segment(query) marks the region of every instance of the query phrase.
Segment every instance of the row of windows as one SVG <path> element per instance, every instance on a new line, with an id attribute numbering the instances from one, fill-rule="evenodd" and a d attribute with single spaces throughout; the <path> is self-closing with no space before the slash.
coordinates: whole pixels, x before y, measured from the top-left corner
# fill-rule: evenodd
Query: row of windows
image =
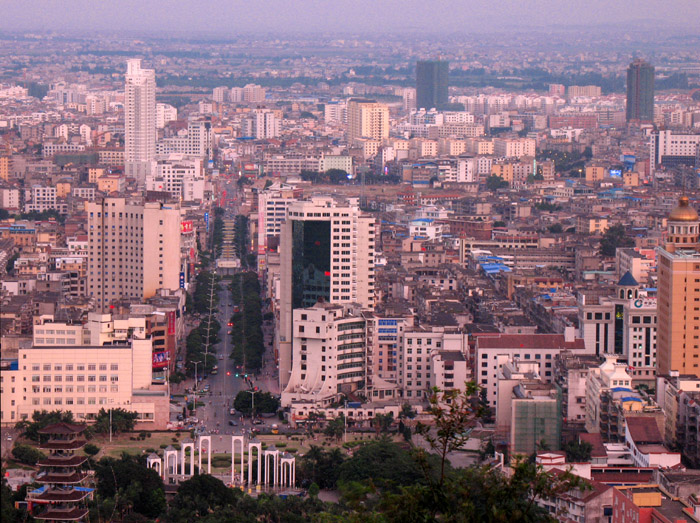
<path id="1" fill-rule="evenodd" d="M 34 382 L 60 382 L 64 381 L 64 376 L 60 375 L 54 375 L 52 380 L 52 375 L 43 375 L 43 377 L 36 375 L 32 375 L 31 381 Z M 107 375 L 100 375 L 98 380 L 96 375 L 87 375 L 87 381 L 86 376 L 81 374 L 75 376 L 75 381 L 80 382 L 97 382 L 95 381 L 103 382 L 107 382 Z M 74 375 L 65 375 L 65 382 L 73 382 Z M 109 381 L 113 383 L 118 382 L 118 375 L 111 375 Z"/>
<path id="2" fill-rule="evenodd" d="M 108 404 L 108 398 L 103 397 L 99 398 L 91 397 L 85 398 L 79 397 L 75 399 L 75 403 L 73 398 L 65 398 L 65 405 L 71 405 L 75 404 L 79 405 L 96 405 L 94 404 L 104 405 Z M 40 403 L 40 398 L 32 398 L 32 405 L 63 405 L 63 398 L 52 398 L 44 398 Z"/>
<path id="3" fill-rule="evenodd" d="M 42 365 L 38 364 L 32 364 L 31 369 L 33 371 L 39 371 L 40 369 L 44 371 L 52 371 L 52 364 L 47 363 Z M 107 371 L 107 363 L 99 364 L 92 364 L 87 364 L 87 370 L 90 371 L 94 371 L 98 370 L 103 371 Z M 65 371 L 73 371 L 74 369 L 78 371 L 85 371 L 86 365 L 84 364 L 65 364 Z M 60 364 L 53 364 L 53 371 L 64 371 L 64 365 Z M 117 363 L 111 363 L 109 366 L 109 370 L 116 371 L 120 368 Z"/>
<path id="4" fill-rule="evenodd" d="M 32 385 L 32 393 L 36 394 L 41 392 L 46 393 L 63 393 L 65 388 L 65 393 L 85 393 L 85 386 L 79 385 L 75 387 L 72 385 L 50 387 L 52 386 L 44 386 Z M 97 385 L 90 385 L 86 387 L 88 393 L 93 393 L 98 391 Z M 113 384 L 109 386 L 109 392 L 118 392 L 120 386 Z M 99 388 L 99 392 L 108 392 L 108 385 L 100 385 Z"/>

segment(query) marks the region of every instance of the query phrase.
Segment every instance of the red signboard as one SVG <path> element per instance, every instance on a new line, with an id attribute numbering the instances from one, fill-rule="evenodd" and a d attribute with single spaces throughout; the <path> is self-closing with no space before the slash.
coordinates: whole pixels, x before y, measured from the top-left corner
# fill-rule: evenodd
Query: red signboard
<path id="1" fill-rule="evenodd" d="M 175 335 L 176 327 L 176 315 L 175 311 L 171 311 L 169 312 L 168 313 L 168 335 Z"/>
<path id="2" fill-rule="evenodd" d="M 181 233 L 191 233 L 193 230 L 193 222 L 191 221 L 182 221 L 181 224 Z"/>
<path id="3" fill-rule="evenodd" d="M 170 356 L 168 352 L 153 352 L 152 368 L 157 369 L 168 367 L 169 357 Z"/>

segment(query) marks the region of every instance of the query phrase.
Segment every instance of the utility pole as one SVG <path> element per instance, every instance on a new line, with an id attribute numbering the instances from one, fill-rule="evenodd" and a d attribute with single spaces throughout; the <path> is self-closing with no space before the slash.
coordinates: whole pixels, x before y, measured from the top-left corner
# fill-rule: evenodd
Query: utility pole
<path id="1" fill-rule="evenodd" d="M 252 397 L 251 416 L 251 420 L 253 419 L 254 415 L 254 398 L 255 394 L 259 391 L 252 390 L 248 390 L 245 392 L 251 393 Z"/>
<path id="2" fill-rule="evenodd" d="M 198 382 L 197 365 L 201 363 L 201 361 L 192 361 L 192 362 L 195 366 L 195 381 L 194 390 L 198 389 L 197 388 Z"/>
<path id="3" fill-rule="evenodd" d="M 344 413 L 344 443 L 347 443 L 347 399 L 345 399 L 344 404 L 345 408 Z"/>

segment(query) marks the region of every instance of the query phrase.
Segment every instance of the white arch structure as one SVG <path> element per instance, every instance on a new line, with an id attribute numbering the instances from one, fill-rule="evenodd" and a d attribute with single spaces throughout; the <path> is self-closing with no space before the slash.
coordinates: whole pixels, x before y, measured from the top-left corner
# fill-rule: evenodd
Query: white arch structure
<path id="1" fill-rule="evenodd" d="M 264 451 L 264 457 L 265 475 L 264 482 L 266 485 L 277 486 L 279 479 L 279 460 L 280 452 L 274 445 Z M 272 467 L 270 467 L 270 461 L 272 461 Z"/>
<path id="2" fill-rule="evenodd" d="M 253 455 L 253 449 L 257 449 L 257 459 L 258 463 L 257 470 L 257 480 L 256 484 L 260 485 L 261 483 L 262 466 L 263 466 L 262 459 L 263 461 L 262 450 L 262 443 L 258 440 L 254 439 L 249 441 L 248 446 L 248 485 L 252 485 Z"/>
<path id="3" fill-rule="evenodd" d="M 187 439 L 182 441 L 181 454 L 181 473 L 184 477 L 185 475 L 194 476 L 195 460 L 195 441 Z M 186 450 L 188 447 L 190 450 L 190 470 L 188 475 L 186 469 Z"/>
<path id="4" fill-rule="evenodd" d="M 199 452 L 198 461 L 199 473 L 202 474 L 202 457 L 204 446 L 204 442 L 207 441 L 207 474 L 211 474 L 212 445 L 211 436 L 209 435 L 203 435 L 198 437 L 198 444 Z"/>
<path id="5" fill-rule="evenodd" d="M 231 466 L 231 483 L 236 484 L 235 477 L 236 453 L 236 443 L 239 443 L 240 455 L 240 484 L 242 485 L 244 481 L 244 470 L 245 448 L 244 436 L 240 435 L 239 436 L 233 435 L 231 442 L 232 468 Z M 249 463 L 250 461 L 250 453 L 249 455 Z"/>
<path id="6" fill-rule="evenodd" d="M 295 485 L 295 457 L 286 452 L 281 455 L 280 462 L 280 476 L 278 485 L 284 487 L 293 488 Z"/>

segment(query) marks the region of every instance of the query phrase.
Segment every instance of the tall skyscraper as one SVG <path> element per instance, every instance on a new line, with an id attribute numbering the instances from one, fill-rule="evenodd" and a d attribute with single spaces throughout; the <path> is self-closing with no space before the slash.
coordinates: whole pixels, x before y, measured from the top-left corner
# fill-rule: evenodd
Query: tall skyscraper
<path id="1" fill-rule="evenodd" d="M 108 197 L 101 201 L 88 203 L 88 294 L 94 297 L 97 310 L 105 310 L 113 301 L 123 298 L 145 299 L 154 296 L 159 288 L 174 290 L 178 288 L 181 268 L 180 244 L 181 230 L 180 209 L 171 207 L 165 207 L 158 203 L 135 204 L 118 197 Z"/>
<path id="2" fill-rule="evenodd" d="M 374 218 L 361 213 L 357 206 L 340 204 L 327 197 L 290 203 L 287 208 L 287 219 L 281 229 L 280 282 L 280 335 L 279 353 L 280 383 L 283 389 L 287 384 L 292 366 L 293 309 L 312 307 L 318 302 L 337 304 L 357 304 L 366 309 L 373 309 L 375 304 L 374 248 L 376 231 Z"/>
<path id="3" fill-rule="evenodd" d="M 658 302 L 657 374 L 667 376 L 672 370 L 684 374 L 690 374 L 700 377 L 700 340 L 697 335 L 700 330 L 700 233 L 700 219 L 696 210 L 690 206 L 689 199 L 685 196 L 679 199 L 679 204 L 670 214 L 668 220 L 668 238 L 664 248 L 658 248 Z"/>
<path id="4" fill-rule="evenodd" d="M 125 110 L 125 168 L 127 176 L 135 178 L 140 184 L 144 183 L 146 175 L 150 173 L 152 164 L 156 153 L 156 113 L 155 92 L 156 88 L 155 73 L 154 69 L 141 69 L 141 59 L 129 59 L 127 63 L 124 106 Z"/>
<path id="5" fill-rule="evenodd" d="M 627 89 L 626 112 L 627 121 L 646 121 L 651 122 L 654 118 L 654 84 L 655 70 L 653 66 L 644 60 L 637 59 L 630 64 L 627 70 Z"/>
<path id="6" fill-rule="evenodd" d="M 449 62 L 445 61 L 418 61 L 416 65 L 416 107 L 428 109 L 434 108 L 438 109 L 448 103 L 448 94 Z"/>
<path id="7" fill-rule="evenodd" d="M 361 99 L 351 99 L 348 103 L 347 108 L 348 130 L 348 142 L 352 143 L 358 139 L 367 138 L 380 140 L 389 137 L 389 111 L 387 106 L 373 100 Z"/>

